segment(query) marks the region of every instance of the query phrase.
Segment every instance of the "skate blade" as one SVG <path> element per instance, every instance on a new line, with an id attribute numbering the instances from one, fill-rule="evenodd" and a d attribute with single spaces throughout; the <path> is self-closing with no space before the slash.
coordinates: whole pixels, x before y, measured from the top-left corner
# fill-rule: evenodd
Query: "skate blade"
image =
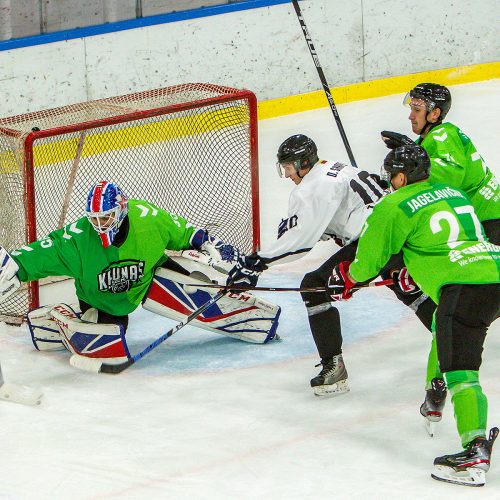
<path id="1" fill-rule="evenodd" d="M 434 466 L 434 472 L 430 474 L 432 478 L 441 481 L 465 486 L 476 487 L 484 486 L 485 482 L 485 472 L 484 470 L 472 467 L 465 471 L 456 472 L 454 469 L 444 466 Z"/>
<path id="2" fill-rule="evenodd" d="M 41 389 L 37 388 L 32 388 L 25 386 L 9 383 L 5 383 L 0 386 L 0 400 L 8 401 L 31 406 L 36 406 L 41 404 L 43 394 Z"/>
<path id="3" fill-rule="evenodd" d="M 428 419 L 429 418 L 425 418 L 424 424 L 427 432 L 430 437 L 434 437 L 435 431 L 435 426 L 436 422 Z"/>
<path id="4" fill-rule="evenodd" d="M 317 386 L 313 388 L 315 396 L 320 397 L 333 397 L 341 395 L 346 393 L 350 391 L 348 384 L 346 379 L 335 384 Z"/>

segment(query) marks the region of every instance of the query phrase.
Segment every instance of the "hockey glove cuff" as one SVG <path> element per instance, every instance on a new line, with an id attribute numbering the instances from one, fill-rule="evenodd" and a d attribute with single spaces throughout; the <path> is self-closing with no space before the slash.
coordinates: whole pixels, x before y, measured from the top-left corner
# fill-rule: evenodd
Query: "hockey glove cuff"
<path id="1" fill-rule="evenodd" d="M 391 276 L 394 282 L 395 287 L 402 293 L 405 295 L 411 295 L 419 293 L 421 290 L 409 274 L 407 269 L 408 268 L 404 267 L 400 270 L 395 270 L 391 271 Z"/>
<path id="2" fill-rule="evenodd" d="M 381 133 L 382 139 L 387 147 L 390 149 L 395 149 L 402 146 L 414 146 L 415 142 L 411 139 L 405 135 L 399 133 L 387 131 L 382 131 Z"/>
<path id="3" fill-rule="evenodd" d="M 349 268 L 352 262 L 343 261 L 334 268 L 327 284 L 327 292 L 334 301 L 347 300 L 351 298 L 353 293 L 352 288 L 356 285 L 349 277 Z"/>

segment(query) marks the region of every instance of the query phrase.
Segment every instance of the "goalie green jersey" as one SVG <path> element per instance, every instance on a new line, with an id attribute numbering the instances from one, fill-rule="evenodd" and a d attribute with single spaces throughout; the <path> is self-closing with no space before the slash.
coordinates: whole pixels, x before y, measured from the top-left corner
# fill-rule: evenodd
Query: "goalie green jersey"
<path id="1" fill-rule="evenodd" d="M 460 189 L 465 192 L 470 199 L 481 222 L 500 218 L 500 187 L 492 172 L 488 168 L 469 137 L 453 124 L 447 122 L 433 127 L 423 140 L 419 138 L 416 142 L 426 150 L 431 160 L 430 182 L 441 183 Z"/>
<path id="2" fill-rule="evenodd" d="M 98 309 L 113 315 L 125 315 L 130 313 L 140 304 L 150 285 L 155 269 L 167 259 L 164 253 L 165 249 L 178 251 L 189 248 L 194 228 L 183 218 L 169 213 L 144 200 L 128 200 L 128 218 L 123 222 L 128 225 L 128 232 L 121 245 L 104 248 L 98 235 L 86 217 L 53 232 L 45 239 L 37 241 L 13 251 L 12 256 L 19 266 L 18 276 L 21 281 L 32 281 L 48 276 L 68 276 L 74 278 L 78 298 Z"/>
<path id="3" fill-rule="evenodd" d="M 350 268 L 350 273 L 354 280 L 361 282 L 374 278 L 384 266 L 392 255 L 403 251 L 404 261 L 410 275 L 425 293 L 438 303 L 440 290 L 445 284 L 470 284 L 497 283 L 500 278 L 500 248 L 486 241 L 482 227 L 467 196 L 461 191 L 442 184 L 435 184 L 428 182 L 418 182 L 402 188 L 380 200 L 367 220 L 361 234 L 355 259 Z"/>

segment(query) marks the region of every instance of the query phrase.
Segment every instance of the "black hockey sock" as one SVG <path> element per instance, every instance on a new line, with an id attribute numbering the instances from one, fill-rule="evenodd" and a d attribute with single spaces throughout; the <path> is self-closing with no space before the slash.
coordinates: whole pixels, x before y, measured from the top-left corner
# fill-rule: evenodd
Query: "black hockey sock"
<path id="1" fill-rule="evenodd" d="M 342 350 L 342 340 L 340 319 L 340 315 L 337 309 L 333 307 L 329 308 L 316 314 L 308 316 L 311 331 L 321 359 L 328 359 L 336 355 L 341 354 Z"/>

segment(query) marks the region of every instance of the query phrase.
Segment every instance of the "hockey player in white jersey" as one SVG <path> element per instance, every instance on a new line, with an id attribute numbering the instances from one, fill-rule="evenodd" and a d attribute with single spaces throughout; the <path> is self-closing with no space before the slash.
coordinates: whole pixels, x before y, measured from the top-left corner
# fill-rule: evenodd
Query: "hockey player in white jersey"
<path id="1" fill-rule="evenodd" d="M 270 265 L 282 262 L 286 258 L 303 256 L 321 239 L 333 238 L 341 248 L 317 269 L 305 275 L 301 284 L 302 288 L 326 288 L 334 268 L 343 261 L 353 261 L 356 253 L 357 241 L 364 223 L 374 205 L 384 194 L 384 187 L 378 176 L 338 162 L 319 160 L 315 143 L 309 138 L 300 134 L 289 137 L 279 146 L 277 167 L 280 175 L 291 179 L 296 185 L 290 195 L 287 217 L 279 223 L 277 239 L 271 247 L 248 256 L 240 256 L 238 262 L 228 275 L 234 284 L 256 286 L 259 274 Z M 301 292 L 305 304 L 312 334 L 321 359 L 322 371 L 310 381 L 315 395 L 324 396 L 341 394 L 348 391 L 347 372 L 342 356 L 342 337 L 339 311 L 332 303 L 332 298 L 328 293 Z M 402 302 L 416 310 L 417 316 L 430 329 L 432 312 L 427 306 L 426 298 L 418 288 L 415 294 L 403 292 L 404 287 L 395 286 L 391 288 Z M 393 256 L 383 270 L 399 270 L 404 266 L 401 256 Z M 418 305 L 426 312 L 423 316 Z M 392 278 L 398 278 L 397 272 Z"/>
<path id="2" fill-rule="evenodd" d="M 279 147 L 277 168 L 280 175 L 291 179 L 296 185 L 289 197 L 288 217 L 279 223 L 277 239 L 271 247 L 248 256 L 242 256 L 229 275 L 235 284 L 256 285 L 259 274 L 270 265 L 282 262 L 291 256 L 300 257 L 306 253 L 321 239 L 333 238 L 342 248 L 315 271 L 305 275 L 301 287 L 325 287 L 334 267 L 343 260 L 353 260 L 356 250 L 356 242 L 362 227 L 374 204 L 384 194 L 375 177 L 365 171 L 338 162 L 319 160 L 315 143 L 304 135 L 295 135 L 285 140 Z M 305 303 L 313 337 L 321 358 L 322 371 L 310 381 L 315 394 L 319 396 L 340 394 L 348 391 L 347 373 L 342 357 L 342 340 L 339 311 L 331 304 L 331 298 L 327 293 L 303 292 L 301 297 Z"/>

